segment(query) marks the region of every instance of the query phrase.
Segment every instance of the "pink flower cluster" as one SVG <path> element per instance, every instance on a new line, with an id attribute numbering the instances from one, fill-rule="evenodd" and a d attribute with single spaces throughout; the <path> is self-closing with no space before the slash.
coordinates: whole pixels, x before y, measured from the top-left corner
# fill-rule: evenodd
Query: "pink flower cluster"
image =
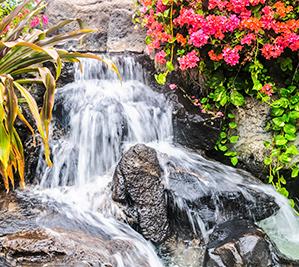
<path id="1" fill-rule="evenodd" d="M 163 51 L 161 51 L 157 53 L 156 53 L 155 57 L 155 61 L 159 64 L 163 64 L 162 65 L 166 63 L 166 58 L 165 60 L 166 55 L 165 51 L 161 50 Z"/>
<path id="2" fill-rule="evenodd" d="M 166 33 L 165 28 L 164 30 L 164 25 L 156 20 L 152 9 L 150 13 L 151 14 L 146 15 L 145 18 L 147 30 L 147 36 L 151 38 L 151 43 L 147 46 L 149 54 L 150 53 L 156 49 L 159 49 L 163 43 L 167 43 L 172 37 L 170 34 Z"/>
<path id="3" fill-rule="evenodd" d="M 179 58 L 178 59 L 179 64 L 180 68 L 180 69 L 184 71 L 184 70 L 196 67 L 198 62 L 199 62 L 199 57 L 197 56 L 197 52 L 194 50 Z"/>
<path id="4" fill-rule="evenodd" d="M 47 25 L 49 21 L 47 16 L 43 15 L 42 15 L 40 19 L 38 16 L 37 16 L 32 19 L 30 23 L 30 27 L 33 28 L 34 28 L 40 25 L 42 21 L 42 23 L 45 27 Z"/>
<path id="5" fill-rule="evenodd" d="M 239 54 L 239 50 L 242 49 L 237 47 L 233 48 L 228 47 L 224 49 L 223 50 L 223 58 L 226 63 L 232 66 L 234 66 L 239 63 L 240 56 Z"/>
<path id="6" fill-rule="evenodd" d="M 258 55 L 262 55 L 265 59 L 271 59 L 279 57 L 287 49 L 295 52 L 299 50 L 299 19 L 293 16 L 295 14 L 293 5 L 287 5 L 280 0 L 274 0 L 271 2 L 264 0 L 208 0 L 208 9 L 204 9 L 202 1 L 196 0 L 163 1 L 161 0 L 139 0 L 141 7 L 141 16 L 144 24 L 147 29 L 148 41 L 148 49 L 149 53 L 156 52 L 155 59 L 157 63 L 165 65 L 171 53 L 164 51 L 171 51 L 170 46 L 175 45 L 180 52 L 177 57 L 179 67 L 183 70 L 197 67 L 200 60 L 198 56 L 201 53 L 202 59 L 206 59 L 207 53 L 210 60 L 224 62 L 232 67 L 243 62 L 249 61 L 252 56 L 252 51 L 258 49 Z M 173 10 L 172 14 L 169 13 Z"/>
<path id="7" fill-rule="evenodd" d="M 246 45 L 244 44 L 251 45 L 256 39 L 256 35 L 252 33 L 250 33 L 246 35 L 241 39 L 241 42 L 240 40 L 241 45 Z"/>

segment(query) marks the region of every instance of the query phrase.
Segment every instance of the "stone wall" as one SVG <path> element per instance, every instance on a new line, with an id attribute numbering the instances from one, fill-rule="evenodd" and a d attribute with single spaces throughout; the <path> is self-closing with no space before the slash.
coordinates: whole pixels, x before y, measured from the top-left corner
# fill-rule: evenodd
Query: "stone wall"
<path id="1" fill-rule="evenodd" d="M 96 32 L 85 39 L 83 45 L 76 44 L 71 48 L 75 50 L 97 52 L 123 52 L 125 51 L 141 53 L 144 51 L 145 45 L 144 39 L 145 35 L 144 31 L 136 28 L 132 21 L 132 17 L 134 10 L 134 0 L 48 0 L 48 6 L 46 12 L 52 25 L 64 19 L 75 18 L 81 18 L 88 28 L 96 29 Z M 75 24 L 69 27 L 75 27 Z"/>

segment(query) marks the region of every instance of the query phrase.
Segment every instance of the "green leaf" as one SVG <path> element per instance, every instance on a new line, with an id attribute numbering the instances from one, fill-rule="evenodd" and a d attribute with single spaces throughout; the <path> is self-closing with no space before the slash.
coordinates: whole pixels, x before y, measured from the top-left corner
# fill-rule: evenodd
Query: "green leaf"
<path id="1" fill-rule="evenodd" d="M 271 104 L 271 107 L 276 108 L 287 108 L 289 103 L 288 99 L 286 98 L 281 98 L 275 101 Z"/>
<path id="2" fill-rule="evenodd" d="M 284 132 L 288 134 L 295 134 L 296 132 L 296 127 L 294 125 L 290 124 L 286 124 L 283 128 Z"/>
<path id="3" fill-rule="evenodd" d="M 221 132 L 220 135 L 221 139 L 223 139 L 227 137 L 227 134 L 225 132 Z"/>
<path id="4" fill-rule="evenodd" d="M 285 124 L 284 120 L 282 119 L 284 118 L 279 117 L 277 118 L 272 119 L 273 123 L 277 126 L 279 127 L 283 127 Z"/>
<path id="5" fill-rule="evenodd" d="M 292 158 L 286 153 L 282 153 L 284 154 L 281 154 L 278 158 L 279 161 L 286 164 L 291 162 Z"/>
<path id="6" fill-rule="evenodd" d="M 285 134 L 285 138 L 289 141 L 295 141 L 297 137 L 296 134 Z"/>
<path id="7" fill-rule="evenodd" d="M 236 106 L 240 106 L 244 105 L 245 101 L 245 99 L 242 94 L 241 95 L 238 91 L 234 90 L 235 91 L 232 91 L 230 98 L 231 99 L 231 103 Z"/>
<path id="8" fill-rule="evenodd" d="M 299 111 L 292 111 L 290 112 L 289 113 L 289 117 L 291 120 L 295 120 L 299 119 Z"/>
<path id="9" fill-rule="evenodd" d="M 279 177 L 279 182 L 284 185 L 286 185 L 286 181 L 284 177 L 282 176 Z"/>
<path id="10" fill-rule="evenodd" d="M 280 108 L 272 108 L 271 112 L 272 116 L 277 117 L 281 116 L 284 112 L 284 109 Z"/>
<path id="11" fill-rule="evenodd" d="M 5 169 L 7 168 L 9 159 L 10 151 L 11 148 L 10 137 L 5 128 L 2 122 L 0 122 L 0 161 Z"/>
<path id="12" fill-rule="evenodd" d="M 294 209 L 295 207 L 295 201 L 293 199 L 289 199 L 289 203 L 292 208 Z"/>
<path id="13" fill-rule="evenodd" d="M 220 105 L 223 106 L 225 106 L 228 101 L 228 96 L 225 94 L 224 94 L 221 99 L 220 101 Z"/>
<path id="14" fill-rule="evenodd" d="M 161 73 L 157 75 L 156 73 L 155 78 L 158 84 L 163 85 L 166 83 L 166 79 L 167 75 L 166 73 Z"/>
<path id="15" fill-rule="evenodd" d="M 235 166 L 238 164 L 238 158 L 236 157 L 232 157 L 231 160 L 232 165 Z"/>
<path id="16" fill-rule="evenodd" d="M 218 145 L 219 150 L 223 152 L 224 152 L 228 150 L 227 146 L 223 145 Z"/>
<path id="17" fill-rule="evenodd" d="M 172 72 L 174 69 L 174 67 L 171 61 L 167 61 L 166 66 L 168 71 Z"/>
<path id="18" fill-rule="evenodd" d="M 224 154 L 224 155 L 229 157 L 233 157 L 237 156 L 237 152 L 233 151 L 229 151 Z"/>
<path id="19" fill-rule="evenodd" d="M 205 98 L 202 98 L 200 102 L 203 104 L 207 103 L 208 99 L 209 98 L 203 97 Z"/>
<path id="20" fill-rule="evenodd" d="M 237 123 L 235 122 L 230 122 L 229 124 L 229 128 L 233 129 L 237 128 Z"/>
<path id="21" fill-rule="evenodd" d="M 296 96 L 292 96 L 290 100 L 291 104 L 293 104 L 293 105 L 299 102 L 299 95 L 294 95 Z"/>
<path id="22" fill-rule="evenodd" d="M 270 148 L 271 147 L 271 143 L 268 141 L 264 141 L 264 145 L 266 148 Z"/>
<path id="23" fill-rule="evenodd" d="M 299 152 L 298 151 L 297 147 L 294 145 L 292 145 L 288 147 L 285 153 L 293 155 L 298 155 Z"/>
<path id="24" fill-rule="evenodd" d="M 275 144 L 278 146 L 282 146 L 286 144 L 288 141 L 285 137 L 281 135 L 277 135 L 274 139 L 275 140 Z"/>
<path id="25" fill-rule="evenodd" d="M 235 118 L 235 115 L 231 113 L 229 113 L 228 116 L 228 118 L 233 119 Z"/>
<path id="26" fill-rule="evenodd" d="M 265 157 L 264 162 L 264 164 L 268 166 L 269 165 L 272 163 L 272 159 L 269 157 Z"/>
<path id="27" fill-rule="evenodd" d="M 151 43 L 151 41 L 152 41 L 150 36 L 146 36 L 145 41 L 145 42 L 147 45 Z"/>
<path id="28" fill-rule="evenodd" d="M 239 139 L 239 136 L 231 136 L 230 138 L 230 142 L 234 144 L 235 142 L 236 144 Z"/>
<path id="29" fill-rule="evenodd" d="M 299 172 L 299 168 L 297 166 L 292 169 L 291 177 L 294 178 L 298 177 Z"/>
<path id="30" fill-rule="evenodd" d="M 283 188 L 279 188 L 278 191 L 280 194 L 286 197 L 290 196 L 289 195 L 289 193 L 286 188 L 282 187 Z"/>
<path id="31" fill-rule="evenodd" d="M 273 149 L 271 153 L 271 156 L 274 157 L 278 157 L 280 155 L 281 151 L 280 149 Z"/>
<path id="32" fill-rule="evenodd" d="M 282 59 L 280 64 L 281 70 L 285 72 L 289 70 L 290 71 L 294 70 L 293 69 L 292 59 L 288 57 L 286 58 L 284 58 Z"/>

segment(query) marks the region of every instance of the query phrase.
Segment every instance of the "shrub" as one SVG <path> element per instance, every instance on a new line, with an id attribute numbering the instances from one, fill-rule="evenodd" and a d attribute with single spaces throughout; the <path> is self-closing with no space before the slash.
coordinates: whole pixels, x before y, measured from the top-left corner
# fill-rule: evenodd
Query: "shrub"
<path id="1" fill-rule="evenodd" d="M 249 0 L 139 0 L 134 20 L 145 27 L 147 31 L 146 41 L 148 53 L 155 55 L 155 62 L 161 66 L 163 71 L 155 76 L 158 83 L 163 84 L 167 82 L 168 74 L 175 70 L 184 72 L 196 70 L 205 76 L 208 89 L 207 95 L 192 100 L 199 108 L 201 112 L 212 112 L 218 116 L 225 116 L 223 128 L 216 149 L 222 151 L 230 158 L 233 165 L 238 165 L 238 155 L 232 148 L 234 143 L 238 142 L 238 136 L 234 134 L 237 125 L 231 110 L 244 105 L 246 96 L 254 97 L 270 105 L 272 117 L 266 128 L 273 133 L 273 141 L 265 144 L 269 151 L 269 155 L 265 160 L 265 165 L 269 170 L 268 182 L 274 185 L 280 193 L 288 197 L 288 192 L 285 188 L 286 180 L 281 171 L 290 168 L 292 178 L 296 178 L 299 172 L 298 163 L 295 156 L 299 154 L 297 148 L 294 144 L 298 130 L 299 107 L 298 76 L 299 22 L 298 18 L 299 6 L 289 1 Z M 177 87 L 171 83 L 171 88 Z"/>
<path id="2" fill-rule="evenodd" d="M 52 165 L 50 158 L 49 139 L 49 127 L 52 116 L 56 86 L 56 82 L 60 75 L 63 66 L 63 62 L 79 62 L 80 57 L 91 58 L 102 60 L 98 56 L 90 54 L 83 54 L 75 52 L 71 52 L 61 49 L 55 48 L 55 45 L 60 44 L 69 40 L 79 39 L 89 33 L 94 31 L 90 29 L 80 29 L 70 32 L 55 34 L 57 30 L 74 21 L 78 21 L 81 26 L 82 23 L 78 20 L 70 19 L 62 22 L 49 29 L 42 29 L 48 24 L 48 19 L 42 13 L 46 5 L 44 1 L 37 1 L 25 0 L 19 5 L 11 9 L 9 14 L 1 19 L 0 26 L 0 144 L 0 174 L 3 178 L 5 189 L 9 190 L 11 184 L 14 188 L 14 177 L 16 172 L 20 179 L 20 186 L 24 188 L 24 168 L 25 162 L 22 142 L 15 126 L 15 122 L 17 118 L 23 122 L 30 130 L 34 134 L 34 128 L 23 115 L 20 103 L 25 102 L 27 107 L 35 121 L 35 126 L 44 145 L 45 156 L 48 166 Z M 45 86 L 45 90 L 42 107 L 40 111 L 36 102 L 30 91 L 31 85 L 36 83 Z M 54 73 L 51 72 L 49 68 L 45 67 L 44 63 L 49 63 L 54 66 Z M 114 65 L 111 66 L 117 71 Z"/>

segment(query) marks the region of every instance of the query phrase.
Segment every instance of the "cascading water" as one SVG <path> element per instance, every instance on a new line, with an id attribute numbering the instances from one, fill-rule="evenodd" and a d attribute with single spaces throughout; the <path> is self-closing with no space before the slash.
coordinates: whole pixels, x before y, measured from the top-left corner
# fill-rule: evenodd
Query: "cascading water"
<path id="1" fill-rule="evenodd" d="M 208 185 L 217 190 L 221 179 L 221 185 L 228 188 L 243 185 L 253 188 L 257 187 L 268 194 L 274 195 L 281 208 L 278 214 L 260 223 L 279 247 L 282 252 L 293 258 L 299 258 L 299 220 L 294 216 L 285 199 L 277 194 L 271 187 L 252 184 L 245 184 L 242 174 L 234 169 L 212 161 L 207 160 L 196 154 L 172 144 L 172 111 L 164 96 L 151 90 L 146 84 L 145 77 L 142 67 L 131 57 L 118 57 L 113 59 L 117 64 L 123 78 L 122 83 L 104 64 L 89 60 L 83 60 L 83 74 L 77 67 L 75 75 L 75 81 L 58 90 L 57 95 L 57 103 L 55 112 L 60 119 L 57 123 L 66 129 L 66 134 L 58 140 L 52 142 L 52 147 L 54 167 L 50 169 L 45 166 L 41 154 L 38 169 L 40 180 L 37 192 L 46 199 L 50 198 L 61 204 L 58 208 L 69 218 L 83 221 L 100 229 L 111 237 L 130 241 L 134 246 L 134 252 L 129 255 L 113 255 L 118 267 L 125 266 L 135 267 L 138 257 L 147 257 L 148 265 L 154 267 L 163 266 L 151 245 L 132 229 L 115 219 L 122 216 L 121 212 L 111 199 L 110 191 L 106 189 L 112 178 L 114 168 L 124 150 L 137 143 L 145 143 L 172 158 L 173 163 L 191 171 L 200 171 L 202 175 L 207 176 L 218 177 L 214 184 Z M 209 233 L 200 217 L 190 211 L 188 215 L 194 232 L 198 229 L 207 237 Z M 165 186 L 167 187 L 167 174 L 169 170 L 161 157 L 161 165 L 164 169 L 165 177 Z M 188 207 L 178 198 L 177 205 L 188 212 Z M 245 197 L 252 197 L 244 192 Z"/>

